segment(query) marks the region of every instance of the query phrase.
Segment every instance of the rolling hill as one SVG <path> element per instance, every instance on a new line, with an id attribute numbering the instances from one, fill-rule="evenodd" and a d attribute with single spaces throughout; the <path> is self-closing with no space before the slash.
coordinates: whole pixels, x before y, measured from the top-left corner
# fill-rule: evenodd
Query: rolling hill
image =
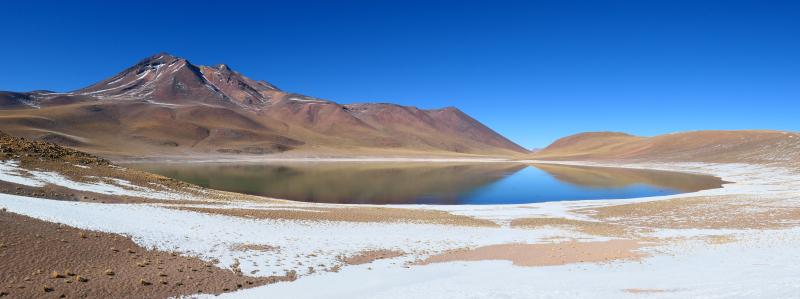
<path id="1" fill-rule="evenodd" d="M 756 163 L 800 163 L 800 134 L 792 132 L 760 130 L 742 130 L 738 131 L 701 131 L 683 132 L 647 137 L 636 136 L 615 132 L 596 132 L 582 133 L 561 138 L 542 150 L 532 154 L 535 159 L 550 160 L 628 160 L 651 161 L 685 161 L 708 162 L 741 163 L 749 162 Z"/>

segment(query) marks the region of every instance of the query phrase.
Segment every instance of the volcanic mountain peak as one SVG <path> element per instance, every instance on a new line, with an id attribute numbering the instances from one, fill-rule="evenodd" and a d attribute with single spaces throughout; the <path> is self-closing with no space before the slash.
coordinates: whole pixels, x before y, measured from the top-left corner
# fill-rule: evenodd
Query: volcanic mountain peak
<path id="1" fill-rule="evenodd" d="M 158 85 L 165 85 L 162 83 L 171 83 L 175 87 L 181 88 L 191 81 L 202 84 L 204 80 L 196 73 L 196 68 L 184 59 L 175 57 L 168 54 L 158 54 L 144 59 L 114 76 L 95 84 L 73 92 L 77 94 L 90 95 L 102 98 L 127 98 L 140 99 L 152 96 Z"/>
<path id="2" fill-rule="evenodd" d="M 281 91 L 274 86 L 264 81 L 255 81 L 233 70 L 225 64 L 220 64 L 212 67 L 202 66 L 199 68 L 205 80 L 237 103 L 248 106 L 262 106 L 270 102 L 276 94 Z"/>
<path id="3" fill-rule="evenodd" d="M 15 134 L 59 142 L 92 151 L 122 154 L 171 154 L 179 152 L 218 153 L 264 153 L 289 150 L 302 147 L 312 151 L 321 149 L 337 151 L 354 149 L 423 153 L 437 152 L 471 154 L 519 154 L 528 152 L 456 108 L 428 109 L 384 103 L 372 103 L 341 105 L 335 102 L 300 94 L 284 92 L 269 83 L 248 78 L 227 65 L 197 66 L 185 59 L 164 52 L 144 59 L 109 78 L 85 88 L 68 93 L 36 92 L 0 92 L 0 124 Z"/>
<path id="4" fill-rule="evenodd" d="M 205 104 L 224 106 L 240 106 L 250 108 L 265 106 L 274 96 L 275 92 L 279 91 L 276 87 L 263 81 L 255 81 L 244 76 L 224 64 L 211 67 L 194 65 L 185 59 L 165 53 L 160 53 L 144 59 L 114 76 L 91 86 L 75 91 L 71 94 L 90 96 L 102 99 L 133 100 L 145 100 L 156 103 L 175 104 L 183 104 L 187 102 L 199 102 Z"/>
<path id="5" fill-rule="evenodd" d="M 270 90 L 274 90 L 281 91 L 276 86 L 263 80 L 253 80 L 232 69 L 226 64 L 219 64 L 214 67 L 221 74 L 227 77 L 238 80 L 238 81 L 248 85 L 254 89 L 259 91 Z"/>

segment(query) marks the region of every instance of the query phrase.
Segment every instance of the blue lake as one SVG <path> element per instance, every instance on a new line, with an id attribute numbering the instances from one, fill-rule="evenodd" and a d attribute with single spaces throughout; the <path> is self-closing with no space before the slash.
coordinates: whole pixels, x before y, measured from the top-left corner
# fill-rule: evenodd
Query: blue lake
<path id="1" fill-rule="evenodd" d="M 667 195 L 722 187 L 724 181 L 712 176 L 660 171 L 597 167 L 564 166 L 549 164 L 485 163 L 467 163 L 463 164 L 437 163 L 316 162 L 312 163 L 295 162 L 276 164 L 188 163 L 132 164 L 128 166 L 214 189 L 300 201 L 313 202 L 360 204 L 512 204 L 570 200 L 615 199 Z"/>

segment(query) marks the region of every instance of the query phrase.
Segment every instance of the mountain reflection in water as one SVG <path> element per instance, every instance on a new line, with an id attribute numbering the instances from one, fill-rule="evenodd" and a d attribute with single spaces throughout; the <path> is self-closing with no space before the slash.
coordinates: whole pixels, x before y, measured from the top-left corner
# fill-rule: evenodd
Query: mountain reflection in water
<path id="1" fill-rule="evenodd" d="M 590 199 L 610 199 L 665 195 L 720 187 L 723 182 L 716 177 L 671 172 L 615 168 L 585 167 L 544 164 L 531 165 L 515 163 L 387 163 L 365 162 L 327 162 L 295 163 L 264 164 L 197 163 L 189 164 L 134 164 L 130 166 L 209 188 L 242 193 L 309 202 L 360 204 L 498 204 Z"/>

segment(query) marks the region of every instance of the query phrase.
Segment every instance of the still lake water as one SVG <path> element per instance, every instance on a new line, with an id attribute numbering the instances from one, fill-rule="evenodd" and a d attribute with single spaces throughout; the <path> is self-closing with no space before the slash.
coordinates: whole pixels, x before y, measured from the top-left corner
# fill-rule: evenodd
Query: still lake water
<path id="1" fill-rule="evenodd" d="M 311 202 L 360 204 L 511 204 L 571 200 L 604 199 L 618 199 L 676 194 L 720 187 L 725 182 L 716 177 L 672 172 L 615 168 L 566 166 L 549 164 L 487 163 L 452 164 L 448 163 L 387 163 L 365 162 L 319 162 L 309 163 L 294 162 L 277 164 L 194 163 L 188 164 L 163 163 L 159 164 L 132 164 L 128 166 L 214 189 L 300 201 Z"/>

